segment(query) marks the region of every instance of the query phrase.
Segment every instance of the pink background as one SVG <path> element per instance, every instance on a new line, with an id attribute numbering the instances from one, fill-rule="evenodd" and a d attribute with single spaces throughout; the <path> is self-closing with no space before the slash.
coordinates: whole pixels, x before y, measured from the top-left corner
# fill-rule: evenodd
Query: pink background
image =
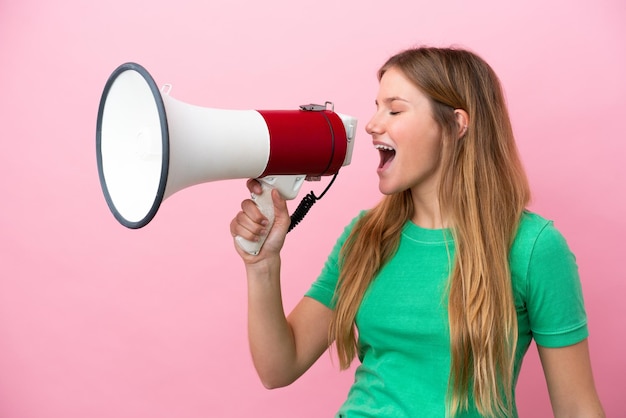
<path id="1" fill-rule="evenodd" d="M 274 391 L 262 389 L 249 359 L 245 326 L 246 292 L 242 266 L 233 249 L 227 226 L 247 193 L 242 179 L 206 184 L 184 190 L 167 200 L 151 224 L 137 232 L 123 228 L 111 215 L 101 193 L 95 161 L 95 122 L 102 88 L 112 70 L 126 60 L 145 65 L 159 84 L 172 83 L 172 96 L 189 103 L 225 109 L 294 109 L 301 104 L 333 100 L 337 111 L 357 116 L 360 123 L 353 163 L 342 171 L 334 187 L 289 237 L 284 252 L 283 286 L 286 309 L 291 309 L 315 277 L 341 229 L 360 209 L 372 206 L 379 198 L 375 170 L 377 155 L 364 131 L 377 89 L 376 70 L 389 55 L 414 44 L 458 44 L 477 51 L 492 64 L 504 83 L 518 141 L 534 190 L 533 209 L 555 221 L 577 255 L 589 314 L 591 353 L 599 392 L 609 416 L 625 416 L 626 333 L 625 198 L 626 4 L 621 0 L 567 1 L 382 1 L 356 0 L 176 1 L 110 0 L 106 2 L 5 0 L 0 3 L 0 376 L 0 416 L 4 418 L 62 418 L 329 417 L 340 405 L 353 378 L 350 372 L 340 373 L 328 354 L 291 387 Z M 524 417 L 550 417 L 550 406 L 535 347 L 530 348 L 518 388 L 519 410 Z M 307 183 L 300 196 L 312 189 L 319 193 L 324 184 Z"/>

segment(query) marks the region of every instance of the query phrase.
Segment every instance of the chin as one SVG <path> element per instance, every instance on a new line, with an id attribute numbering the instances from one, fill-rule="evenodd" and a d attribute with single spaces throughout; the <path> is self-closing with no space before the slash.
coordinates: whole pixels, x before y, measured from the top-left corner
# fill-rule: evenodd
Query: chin
<path id="1" fill-rule="evenodd" d="M 408 188 L 398 187 L 396 186 L 383 184 L 383 182 L 379 182 L 379 190 L 381 194 L 386 195 L 386 196 L 404 192 Z"/>

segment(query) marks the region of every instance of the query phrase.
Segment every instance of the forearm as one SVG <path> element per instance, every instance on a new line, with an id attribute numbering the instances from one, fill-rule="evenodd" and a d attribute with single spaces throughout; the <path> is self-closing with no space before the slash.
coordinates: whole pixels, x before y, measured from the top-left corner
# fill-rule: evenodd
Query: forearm
<path id="1" fill-rule="evenodd" d="M 251 353 L 254 365 L 261 380 L 265 387 L 272 388 L 288 385 L 296 378 L 294 370 L 296 366 L 296 349 L 293 334 L 284 312 L 280 283 L 280 260 L 278 256 L 271 260 L 266 260 L 261 266 L 253 265 L 247 266 L 248 293 L 248 336 Z"/>

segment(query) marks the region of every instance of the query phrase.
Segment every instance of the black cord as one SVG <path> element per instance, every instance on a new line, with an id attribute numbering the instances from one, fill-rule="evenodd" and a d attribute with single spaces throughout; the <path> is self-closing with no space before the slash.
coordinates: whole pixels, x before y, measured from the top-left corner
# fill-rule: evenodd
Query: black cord
<path id="1" fill-rule="evenodd" d="M 335 174 L 326 188 L 319 197 L 315 196 L 315 195 L 312 191 L 304 197 L 294 212 L 291 216 L 291 223 L 288 232 L 295 228 L 303 219 L 316 201 L 321 199 L 329 189 L 332 185 L 336 178 L 338 173 Z"/>

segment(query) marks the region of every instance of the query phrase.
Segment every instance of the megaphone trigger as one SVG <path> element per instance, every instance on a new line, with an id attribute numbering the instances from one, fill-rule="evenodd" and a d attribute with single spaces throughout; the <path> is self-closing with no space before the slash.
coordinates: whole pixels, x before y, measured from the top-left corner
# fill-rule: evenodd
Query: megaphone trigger
<path id="1" fill-rule="evenodd" d="M 260 181 L 262 188 L 261 194 L 252 194 L 251 198 L 268 221 L 267 230 L 269 232 L 273 226 L 275 217 L 272 197 L 271 195 L 273 187 L 264 181 Z M 254 255 L 258 254 L 266 239 L 267 235 L 263 236 L 256 242 L 247 240 L 239 236 L 234 239 L 242 249 L 249 254 Z"/>
<path id="2" fill-rule="evenodd" d="M 270 231 L 273 226 L 275 218 L 274 206 L 271 194 L 273 189 L 277 189 L 283 198 L 289 200 L 294 199 L 297 195 L 306 177 L 305 175 L 276 175 L 257 179 L 260 183 L 262 187 L 262 194 L 251 194 L 252 199 L 262 213 L 268 220 L 267 231 Z M 253 242 L 238 236 L 235 241 L 243 250 L 252 255 L 257 255 L 265 242 L 266 236 L 262 237 L 259 241 Z"/>

